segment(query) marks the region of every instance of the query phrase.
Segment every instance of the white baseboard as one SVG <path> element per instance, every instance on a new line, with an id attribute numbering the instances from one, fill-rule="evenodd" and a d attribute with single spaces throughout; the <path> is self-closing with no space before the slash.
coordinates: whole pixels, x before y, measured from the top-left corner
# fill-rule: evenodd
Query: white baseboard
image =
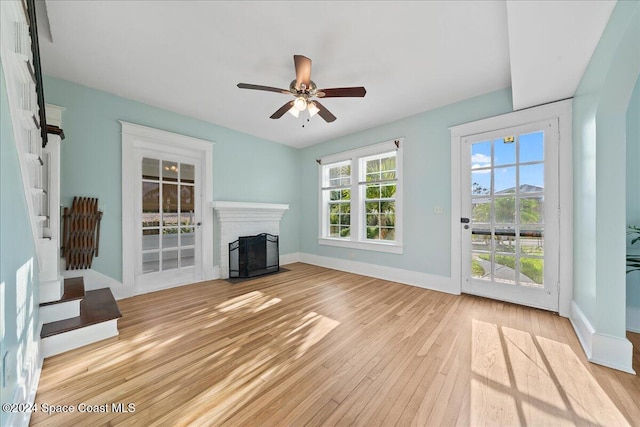
<path id="1" fill-rule="evenodd" d="M 310 264 L 338 270 L 405 284 L 423 288 L 458 295 L 460 294 L 460 288 L 459 284 L 453 282 L 450 277 L 440 276 L 392 267 L 378 265 L 349 260 L 327 257 L 311 254 L 301 253 L 298 261 Z"/>
<path id="2" fill-rule="evenodd" d="M 640 333 L 640 308 L 627 306 L 626 309 L 626 327 L 627 331 L 636 333 Z"/>
<path id="3" fill-rule="evenodd" d="M 118 300 L 126 297 L 124 290 L 124 285 L 120 282 L 112 278 L 92 269 L 82 269 L 78 270 L 65 270 L 63 274 L 65 278 L 82 277 L 84 278 L 85 291 L 100 289 L 107 287 L 109 287 L 115 299 Z"/>
<path id="4" fill-rule="evenodd" d="M 41 344 L 43 357 L 46 358 L 77 348 L 99 341 L 119 335 L 117 324 L 117 319 L 113 319 L 108 321 L 88 326 L 48 337 L 42 339 Z"/>
<path id="5" fill-rule="evenodd" d="M 625 372 L 635 374 L 632 365 L 633 346 L 630 341 L 624 338 L 596 332 L 594 328 L 576 303 L 572 300 L 570 320 L 576 334 L 587 357 L 590 362 L 598 364 Z"/>
<path id="6" fill-rule="evenodd" d="M 593 335 L 595 334 L 595 330 L 577 304 L 572 299 L 571 304 L 570 321 L 588 359 L 590 359 L 592 355 L 593 339 Z"/>
<path id="7" fill-rule="evenodd" d="M 281 255 L 280 255 L 279 259 L 280 265 L 285 265 L 300 262 L 300 258 L 301 254 L 298 252 L 294 253 L 287 254 Z"/>

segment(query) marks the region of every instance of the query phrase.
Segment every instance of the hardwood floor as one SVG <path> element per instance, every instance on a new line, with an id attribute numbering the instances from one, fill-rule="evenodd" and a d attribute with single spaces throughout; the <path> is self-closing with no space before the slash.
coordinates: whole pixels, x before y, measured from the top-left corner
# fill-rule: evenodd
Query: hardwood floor
<path id="1" fill-rule="evenodd" d="M 32 425 L 129 425 L 152 426 L 193 425 L 261 426 L 278 425 L 446 426 L 515 425 L 640 425 L 640 378 L 587 362 L 568 320 L 547 312 L 467 295 L 455 296 L 303 264 L 287 265 L 289 271 L 232 285 L 224 281 L 205 282 L 118 301 L 122 312 L 120 336 L 45 360 L 36 401 L 40 405 L 71 405 L 75 412 L 50 415 L 39 412 L 32 415 Z M 635 346 L 634 369 L 640 373 L 640 334 L 628 334 Z M 78 412 L 86 407 L 107 412 Z M 115 409 L 136 409 L 121 413 Z"/>

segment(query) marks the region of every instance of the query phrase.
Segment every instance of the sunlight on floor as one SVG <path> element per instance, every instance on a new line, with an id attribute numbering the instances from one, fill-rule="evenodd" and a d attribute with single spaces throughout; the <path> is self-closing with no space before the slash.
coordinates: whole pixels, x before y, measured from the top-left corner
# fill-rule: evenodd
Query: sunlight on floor
<path id="1" fill-rule="evenodd" d="M 274 384 L 276 380 L 282 380 L 282 376 L 292 365 L 341 323 L 314 312 L 307 313 L 295 313 L 277 318 L 271 323 L 262 325 L 258 333 L 231 338 L 235 345 L 251 347 L 265 335 L 270 345 L 263 348 L 257 347 L 250 358 L 235 359 L 225 348 L 208 358 L 212 364 L 232 364 L 237 366 L 223 378 L 212 379 L 211 387 L 188 403 L 194 410 L 183 408 L 185 413 L 200 413 L 201 417 L 188 422 L 198 425 L 202 423 L 213 424 L 224 419 L 235 410 L 255 398 L 268 384 Z M 281 299 L 268 296 L 257 290 L 229 300 L 216 306 L 217 311 L 234 317 L 257 312 L 279 303 Z M 202 410 L 214 397 L 219 403 L 210 411 L 202 415 Z"/>
<path id="2" fill-rule="evenodd" d="M 474 319 L 472 327 L 471 425 L 509 425 L 588 424 L 625 426 L 629 424 L 622 414 L 568 345 L 516 329 Z"/>

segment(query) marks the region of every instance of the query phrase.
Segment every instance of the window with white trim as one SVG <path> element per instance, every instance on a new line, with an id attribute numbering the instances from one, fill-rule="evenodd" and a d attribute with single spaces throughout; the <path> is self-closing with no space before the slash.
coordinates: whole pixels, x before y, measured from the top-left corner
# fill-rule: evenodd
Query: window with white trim
<path id="1" fill-rule="evenodd" d="M 401 211 L 402 205 L 401 190 L 402 140 L 394 140 L 324 157 L 318 160 L 320 167 L 320 244 L 396 253 L 402 253 Z"/>

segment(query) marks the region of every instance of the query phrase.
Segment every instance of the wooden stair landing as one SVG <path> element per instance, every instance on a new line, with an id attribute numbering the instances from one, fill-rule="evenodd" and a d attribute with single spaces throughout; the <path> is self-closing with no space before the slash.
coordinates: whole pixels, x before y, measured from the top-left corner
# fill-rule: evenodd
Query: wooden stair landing
<path id="1" fill-rule="evenodd" d="M 40 307 L 48 306 L 70 301 L 82 299 L 85 297 L 85 293 L 84 282 L 82 277 L 76 277 L 74 278 L 70 278 L 64 279 L 64 293 L 61 299 L 49 302 L 41 303 Z"/>
<path id="2" fill-rule="evenodd" d="M 45 338 L 100 323 L 108 321 L 122 317 L 120 310 L 109 288 L 104 288 L 85 292 L 84 298 L 80 304 L 80 316 L 49 323 L 43 325 L 41 332 L 41 338 Z"/>

